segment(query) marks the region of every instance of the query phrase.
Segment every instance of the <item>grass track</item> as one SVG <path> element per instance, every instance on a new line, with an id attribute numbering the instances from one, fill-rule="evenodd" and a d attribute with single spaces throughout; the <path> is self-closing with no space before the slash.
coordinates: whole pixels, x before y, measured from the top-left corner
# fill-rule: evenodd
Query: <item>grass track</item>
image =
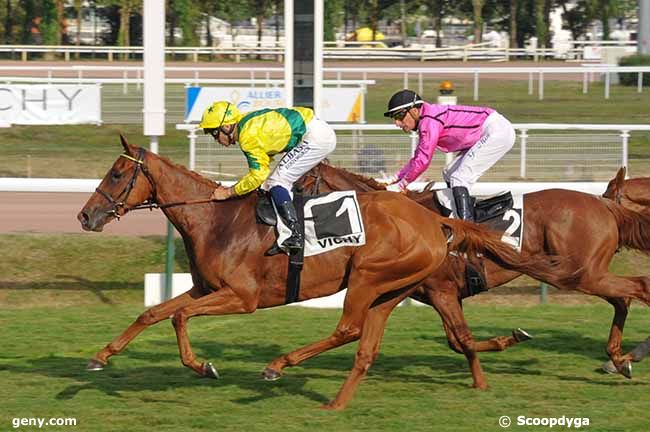
<path id="1" fill-rule="evenodd" d="M 538 417 L 589 417 L 589 431 L 646 431 L 650 362 L 636 364 L 632 382 L 617 376 L 602 375 L 594 370 L 605 358 L 603 350 L 611 313 L 606 305 L 516 307 L 470 306 L 465 309 L 477 337 L 508 333 L 513 326 L 523 326 L 537 338 L 508 352 L 483 354 L 481 358 L 491 388 L 484 393 L 470 388 L 471 380 L 464 357 L 448 350 L 437 317 L 426 308 L 400 308 L 391 317 L 381 353 L 349 408 L 341 413 L 323 412 L 315 408 L 335 395 L 351 367 L 356 343 L 320 356 L 292 369 L 276 384 L 260 381 L 259 372 L 275 356 L 329 334 L 336 324 L 340 312 L 294 308 L 278 308 L 249 315 L 192 319 L 189 332 L 198 358 L 213 360 L 224 378 L 218 381 L 198 378 L 180 364 L 172 328 L 168 321 L 146 331 L 102 373 L 84 372 L 85 360 L 127 325 L 142 309 L 136 304 L 106 306 L 14 309 L 0 312 L 0 336 L 4 342 L 0 362 L 1 399 L 0 428 L 8 431 L 13 417 L 76 417 L 79 431 L 223 430 L 242 431 L 328 430 L 498 431 L 497 421 L 500 415 Z M 650 318 L 643 308 L 634 308 L 626 333 L 629 346 L 646 337 Z M 536 430 L 545 428 L 511 426 L 511 430 Z"/>

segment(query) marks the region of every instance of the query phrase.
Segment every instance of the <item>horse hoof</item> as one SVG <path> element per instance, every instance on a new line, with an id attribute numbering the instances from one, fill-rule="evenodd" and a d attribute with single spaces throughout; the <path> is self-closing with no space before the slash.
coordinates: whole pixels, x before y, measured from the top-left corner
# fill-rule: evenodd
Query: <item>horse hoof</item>
<path id="1" fill-rule="evenodd" d="M 523 342 L 532 339 L 532 337 L 529 333 L 524 330 L 520 328 L 518 328 L 514 330 L 513 329 L 512 334 L 514 338 L 517 342 Z"/>
<path id="2" fill-rule="evenodd" d="M 620 371 L 621 374 L 627 378 L 630 379 L 632 378 L 632 363 L 628 360 L 626 360 L 622 365 Z"/>
<path id="3" fill-rule="evenodd" d="M 282 375 L 281 373 L 267 367 L 262 373 L 262 376 L 264 380 L 269 381 L 276 381 L 280 379 Z"/>
<path id="4" fill-rule="evenodd" d="M 203 376 L 211 378 L 218 379 L 220 378 L 219 374 L 215 367 L 209 362 L 203 364 Z"/>
<path id="5" fill-rule="evenodd" d="M 105 364 L 95 359 L 91 359 L 88 363 L 86 367 L 87 372 L 88 371 L 100 371 L 104 369 L 105 365 Z"/>

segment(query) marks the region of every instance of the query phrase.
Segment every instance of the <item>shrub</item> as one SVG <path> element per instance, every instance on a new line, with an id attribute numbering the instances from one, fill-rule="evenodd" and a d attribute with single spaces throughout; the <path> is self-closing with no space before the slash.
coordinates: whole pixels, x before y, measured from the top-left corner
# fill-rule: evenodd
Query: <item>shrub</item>
<path id="1" fill-rule="evenodd" d="M 639 54 L 622 57 L 619 61 L 619 66 L 650 66 L 650 55 L 637 55 Z M 624 73 L 619 73 L 620 84 L 628 86 L 636 86 L 638 83 L 638 73 L 634 72 L 628 72 Z M 650 72 L 643 72 L 643 86 L 650 86 Z"/>

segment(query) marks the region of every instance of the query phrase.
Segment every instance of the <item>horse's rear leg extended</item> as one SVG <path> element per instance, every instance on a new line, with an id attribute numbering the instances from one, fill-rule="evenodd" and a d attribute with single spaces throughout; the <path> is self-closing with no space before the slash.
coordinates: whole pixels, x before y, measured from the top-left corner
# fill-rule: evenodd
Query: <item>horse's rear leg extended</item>
<path id="1" fill-rule="evenodd" d="M 367 311 L 362 329 L 361 338 L 352 370 L 336 396 L 331 402 L 322 408 L 338 410 L 344 409 L 352 398 L 360 382 L 364 378 L 379 352 L 380 344 L 384 333 L 386 322 L 390 314 L 397 304 L 407 297 L 407 294 L 403 294 L 386 302 L 371 308 Z"/>
<path id="2" fill-rule="evenodd" d="M 468 361 L 473 379 L 473 387 L 481 389 L 485 389 L 488 387 L 487 382 L 482 370 L 478 356 L 476 354 L 476 345 L 466 321 L 459 303 L 453 294 L 441 292 L 431 294 L 435 298 L 434 302 L 443 322 L 446 330 L 449 328 L 454 339 L 460 346 Z"/>
<path id="3" fill-rule="evenodd" d="M 513 330 L 512 336 L 497 336 L 487 340 L 474 342 L 474 352 L 498 351 L 502 351 L 519 343 L 530 339 L 529 335 L 521 329 Z M 425 282 L 426 294 L 410 296 L 431 305 L 438 312 L 438 307 L 437 302 L 445 301 L 451 301 L 451 298 L 457 298 L 453 288 L 448 295 L 450 297 L 433 295 L 436 291 L 440 291 L 443 287 L 438 283 L 435 288 L 429 288 Z M 462 346 L 447 323 L 443 322 L 443 327 L 448 340 L 448 345 L 454 351 L 460 354 L 464 354 Z M 457 299 L 460 308 L 462 309 L 462 299 Z"/>
<path id="4" fill-rule="evenodd" d="M 110 356 L 121 353 L 131 341 L 141 332 L 148 327 L 172 316 L 177 310 L 190 304 L 196 298 L 200 296 L 199 290 L 194 286 L 190 291 L 155 306 L 142 313 L 126 330 L 95 355 L 89 362 L 87 366 L 87 370 L 101 370 L 107 363 Z"/>

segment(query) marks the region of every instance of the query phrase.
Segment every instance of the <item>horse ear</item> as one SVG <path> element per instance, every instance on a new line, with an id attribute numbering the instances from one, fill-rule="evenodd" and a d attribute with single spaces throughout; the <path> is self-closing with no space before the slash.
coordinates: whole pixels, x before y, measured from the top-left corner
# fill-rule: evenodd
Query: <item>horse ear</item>
<path id="1" fill-rule="evenodd" d="M 622 187 L 625 180 L 626 174 L 626 167 L 624 166 L 622 166 L 617 173 L 616 178 L 615 178 L 617 186 Z"/>
<path id="2" fill-rule="evenodd" d="M 120 138 L 122 146 L 123 146 L 124 150 L 127 155 L 133 156 L 131 152 L 130 146 L 128 143 L 127 139 L 121 134 L 120 133 Z"/>

